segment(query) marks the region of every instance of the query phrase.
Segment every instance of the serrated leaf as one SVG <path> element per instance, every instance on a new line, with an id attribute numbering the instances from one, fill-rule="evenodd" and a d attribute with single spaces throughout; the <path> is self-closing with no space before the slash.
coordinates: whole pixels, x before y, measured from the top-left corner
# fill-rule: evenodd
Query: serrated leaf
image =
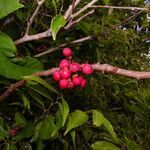
<path id="1" fill-rule="evenodd" d="M 96 142 L 91 145 L 92 149 L 93 150 L 120 150 L 120 148 L 113 144 L 105 141 L 98 141 Z"/>
<path id="2" fill-rule="evenodd" d="M 20 2 L 19 4 L 19 0 L 0 0 L 0 11 L 1 9 L 0 14 L 0 19 L 1 19 L 11 13 L 19 9 L 20 8 L 24 7 Z"/>
<path id="3" fill-rule="evenodd" d="M 59 103 L 59 107 L 60 115 L 61 115 L 63 120 L 62 124 L 62 128 L 63 127 L 66 121 L 67 117 L 69 113 L 69 107 L 67 103 L 64 99 L 62 99 L 62 103 Z"/>
<path id="4" fill-rule="evenodd" d="M 56 36 L 58 32 L 60 29 L 61 28 L 65 26 L 66 22 L 65 18 L 63 17 L 65 16 L 59 15 L 58 15 L 54 17 L 51 22 L 51 26 L 50 29 L 52 34 L 53 40 L 56 40 Z"/>
<path id="5" fill-rule="evenodd" d="M 21 113 L 17 112 L 15 115 L 15 121 L 17 126 L 21 127 L 25 127 L 27 122 L 23 115 Z"/>
<path id="6" fill-rule="evenodd" d="M 2 32 L 0 32 L 0 44 L 1 42 L 0 47 L 0 51 L 3 52 L 4 55 L 8 57 L 14 57 L 16 52 L 17 52 L 16 46 L 15 45 L 12 39 L 6 34 Z"/>
<path id="7" fill-rule="evenodd" d="M 66 121 L 68 121 L 66 125 L 66 130 L 64 134 L 65 135 L 72 129 L 78 127 L 82 125 L 86 122 L 88 121 L 88 115 L 84 112 L 79 110 L 75 110 L 74 112 L 69 114 L 68 116 L 68 120 Z"/>
<path id="8" fill-rule="evenodd" d="M 42 85 L 48 89 L 58 94 L 58 91 L 54 88 L 47 82 L 39 77 L 35 76 L 31 75 L 33 76 L 28 76 L 24 77 L 24 79 L 34 81 Z"/>

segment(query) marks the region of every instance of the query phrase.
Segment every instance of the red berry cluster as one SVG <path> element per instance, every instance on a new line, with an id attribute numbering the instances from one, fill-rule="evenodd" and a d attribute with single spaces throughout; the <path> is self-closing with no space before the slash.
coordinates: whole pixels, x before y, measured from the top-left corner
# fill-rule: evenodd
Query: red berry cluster
<path id="1" fill-rule="evenodd" d="M 76 86 L 80 86 L 82 88 L 86 87 L 87 81 L 80 75 L 78 75 L 78 72 L 81 71 L 85 74 L 88 75 L 92 74 L 93 70 L 91 65 L 89 64 L 82 64 L 80 67 L 80 64 L 76 62 L 71 62 L 71 60 L 72 50 L 69 48 L 64 48 L 63 51 L 63 55 L 66 56 L 66 59 L 61 60 L 59 64 L 60 70 L 56 70 L 53 74 L 53 76 L 54 80 L 59 81 L 59 86 L 61 89 L 72 88 Z"/>

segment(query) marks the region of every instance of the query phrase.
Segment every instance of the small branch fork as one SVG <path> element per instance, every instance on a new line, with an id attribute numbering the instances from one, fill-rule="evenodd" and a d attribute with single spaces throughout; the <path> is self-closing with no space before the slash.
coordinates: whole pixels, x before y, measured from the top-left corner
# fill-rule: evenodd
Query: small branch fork
<path id="1" fill-rule="evenodd" d="M 107 72 L 106 73 L 116 74 L 129 77 L 134 78 L 139 80 L 142 79 L 150 79 L 150 72 L 139 71 L 135 71 L 129 70 L 124 69 L 112 66 L 108 64 L 102 64 L 96 63 L 98 64 L 92 64 L 92 67 L 94 71 L 98 71 L 103 73 Z M 7 97 L 11 95 L 13 92 L 19 88 L 21 88 L 26 82 L 26 80 L 21 80 L 9 86 L 7 90 L 1 95 L 0 96 L 0 102 L 4 101 Z M 35 73 L 33 75 L 41 77 L 48 76 L 52 75 L 54 71 L 59 70 L 59 68 L 53 68 L 51 69 Z"/>

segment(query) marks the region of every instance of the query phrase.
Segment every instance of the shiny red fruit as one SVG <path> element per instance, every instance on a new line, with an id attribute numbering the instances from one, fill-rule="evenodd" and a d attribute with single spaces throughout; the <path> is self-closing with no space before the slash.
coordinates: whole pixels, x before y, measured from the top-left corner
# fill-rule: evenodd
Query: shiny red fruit
<path id="1" fill-rule="evenodd" d="M 63 79 L 59 81 L 59 87 L 62 89 L 68 88 L 69 82 L 68 80 L 64 79 Z"/>
<path id="2" fill-rule="evenodd" d="M 82 72 L 88 75 L 91 74 L 92 74 L 93 70 L 91 65 L 89 64 L 83 64 L 82 67 Z"/>
<path id="3" fill-rule="evenodd" d="M 80 69 L 80 65 L 77 63 L 75 62 L 71 64 L 70 67 L 70 71 L 75 72 L 79 71 Z"/>
<path id="4" fill-rule="evenodd" d="M 63 55 L 67 57 L 70 57 L 72 54 L 72 50 L 71 49 L 67 47 L 68 48 L 64 48 L 63 51 Z"/>
<path id="5" fill-rule="evenodd" d="M 82 88 L 85 88 L 87 84 L 87 81 L 84 79 L 82 79 L 82 81 L 80 85 Z"/>
<path id="6" fill-rule="evenodd" d="M 61 78 L 60 72 L 61 71 L 57 70 L 52 74 L 54 75 L 52 75 L 54 80 L 59 81 Z"/>
<path id="7" fill-rule="evenodd" d="M 61 67 L 59 68 L 65 69 L 63 68 L 68 68 L 70 63 L 69 62 L 67 59 L 62 59 L 64 60 L 61 60 L 59 66 Z"/>
<path id="8" fill-rule="evenodd" d="M 77 76 L 73 77 L 73 84 L 77 86 L 79 86 L 81 83 L 83 79 L 81 76 Z"/>
<path id="9" fill-rule="evenodd" d="M 60 74 L 62 79 L 66 79 L 70 78 L 71 74 L 71 71 L 67 69 L 62 69 L 64 70 L 61 70 Z"/>
<path id="10" fill-rule="evenodd" d="M 72 81 L 70 81 L 68 85 L 68 88 L 72 89 L 73 87 L 74 89 L 74 85 Z"/>

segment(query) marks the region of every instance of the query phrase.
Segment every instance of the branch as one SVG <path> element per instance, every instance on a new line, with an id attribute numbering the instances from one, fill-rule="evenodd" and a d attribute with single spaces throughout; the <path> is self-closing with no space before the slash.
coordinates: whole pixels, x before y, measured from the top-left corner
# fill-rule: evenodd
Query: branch
<path id="1" fill-rule="evenodd" d="M 27 27 L 25 33 L 25 35 L 28 35 L 29 33 L 30 28 L 36 15 L 37 15 L 40 8 L 44 2 L 46 0 L 40 0 L 42 1 L 37 0 L 38 5 L 36 9 L 31 17 L 27 23 Z"/>
<path id="2" fill-rule="evenodd" d="M 131 16 L 128 18 L 124 20 L 120 23 L 116 25 L 111 27 L 111 28 L 106 31 L 101 32 L 101 34 L 106 34 L 110 32 L 112 30 L 113 30 L 122 25 L 125 25 L 126 24 L 137 16 L 144 11 L 141 11 L 143 10 L 139 11 L 135 13 Z"/>
<path id="3" fill-rule="evenodd" d="M 108 64 L 102 64 L 96 63 L 98 64 L 92 64 L 92 66 L 93 70 L 103 72 L 101 73 L 108 72 L 106 73 L 116 74 L 129 77 L 134 78 L 139 80 L 140 79 L 150 79 L 150 72 L 138 71 L 127 70 L 113 66 L 112 66 Z M 11 85 L 10 86 L 1 96 L 0 94 L 0 102 L 1 102 L 9 96 L 17 89 L 23 86 L 26 82 L 26 80 L 21 80 Z M 47 76 L 51 75 L 54 71 L 60 69 L 58 68 L 53 68 L 48 70 L 35 73 L 33 75 L 39 76 L 40 77 Z"/>
<path id="4" fill-rule="evenodd" d="M 73 17 L 71 18 L 75 18 L 76 17 L 89 8 L 95 3 L 99 0 L 93 0 L 85 6 L 77 12 L 71 16 Z"/>
<path id="5" fill-rule="evenodd" d="M 74 21 L 69 22 L 67 26 L 66 25 L 65 29 L 69 29 L 71 27 L 75 24 L 81 21 L 81 20 L 94 13 L 94 9 L 90 11 L 79 18 Z"/>
<path id="6" fill-rule="evenodd" d="M 102 73 L 107 72 L 109 73 L 121 75 L 133 78 L 140 80 L 141 79 L 150 79 L 150 72 L 138 71 L 127 70 L 120 68 L 112 66 L 108 64 L 102 64 L 96 63 L 98 64 L 93 64 L 93 66 L 92 64 L 93 70 L 97 71 L 101 71 Z"/>
<path id="7" fill-rule="evenodd" d="M 133 7 L 126 7 L 112 6 L 108 6 L 98 5 L 94 5 L 90 7 L 93 8 L 109 8 L 118 9 L 122 9 L 135 10 L 150 10 L 147 8 Z"/>
<path id="8" fill-rule="evenodd" d="M 51 35 L 50 29 L 44 32 L 33 35 L 27 35 L 15 41 L 16 46 L 17 45 L 25 42 L 36 40 L 39 40 L 45 38 L 52 36 Z"/>
<path id="9" fill-rule="evenodd" d="M 88 36 L 77 40 L 69 41 L 71 42 L 64 43 L 56 47 L 54 47 L 48 50 L 34 56 L 35 57 L 39 57 L 49 54 L 54 51 L 55 51 L 60 48 L 64 47 L 68 45 L 73 45 L 74 44 L 83 42 L 88 40 L 92 40 L 94 38 L 92 36 Z"/>
<path id="10" fill-rule="evenodd" d="M 1 95 L 0 96 L 0 102 L 1 102 L 9 96 L 16 90 L 21 87 L 26 83 L 26 80 L 21 80 L 15 83 L 10 85 L 8 89 Z M 53 68 L 48 70 L 35 73 L 33 75 L 41 77 L 42 76 L 48 76 L 52 74 L 55 70 L 60 69 L 58 68 Z"/>

